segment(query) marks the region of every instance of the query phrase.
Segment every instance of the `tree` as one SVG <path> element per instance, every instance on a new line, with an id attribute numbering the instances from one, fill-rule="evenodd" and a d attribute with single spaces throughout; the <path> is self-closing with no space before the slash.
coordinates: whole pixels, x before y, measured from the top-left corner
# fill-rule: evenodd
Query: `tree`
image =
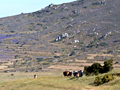
<path id="1" fill-rule="evenodd" d="M 104 66 L 101 66 L 100 63 L 94 63 L 90 66 L 85 66 L 84 69 L 84 74 L 89 75 L 98 75 L 100 73 L 105 73 L 112 70 L 113 68 L 113 60 L 111 59 L 109 60 L 108 60 L 104 62 Z"/>
<path id="2" fill-rule="evenodd" d="M 93 73 L 96 75 L 98 75 L 100 72 L 101 67 L 100 63 L 94 63 L 93 65 L 92 63 L 92 67 L 91 65 Z"/>
<path id="3" fill-rule="evenodd" d="M 111 59 L 104 62 L 104 72 L 107 72 L 112 70 L 113 68 L 113 59 Z"/>

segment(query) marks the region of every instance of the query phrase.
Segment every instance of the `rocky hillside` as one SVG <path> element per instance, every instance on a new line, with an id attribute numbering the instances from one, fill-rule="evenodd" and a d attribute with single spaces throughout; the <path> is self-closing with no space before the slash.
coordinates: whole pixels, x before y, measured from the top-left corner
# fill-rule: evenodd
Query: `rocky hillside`
<path id="1" fill-rule="evenodd" d="M 91 53 L 96 53 L 113 54 L 115 55 L 120 53 L 120 25 L 120 14 L 120 4 L 119 0 L 79 0 L 69 3 L 65 3 L 58 5 L 51 4 L 47 6 L 41 10 L 31 13 L 22 13 L 18 15 L 9 17 L 1 18 L 0 19 L 0 54 L 1 60 L 3 59 L 8 60 L 12 57 L 19 56 L 22 58 L 29 55 L 38 57 L 39 56 L 59 58 L 64 58 L 68 57 L 73 56 L 81 58 L 86 58 L 84 57 L 86 56 L 82 54 Z"/>

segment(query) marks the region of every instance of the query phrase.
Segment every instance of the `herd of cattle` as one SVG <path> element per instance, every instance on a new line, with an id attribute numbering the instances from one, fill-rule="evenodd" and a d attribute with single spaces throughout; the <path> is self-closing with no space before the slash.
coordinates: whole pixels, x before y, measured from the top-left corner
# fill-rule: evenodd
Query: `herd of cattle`
<path id="1" fill-rule="evenodd" d="M 65 76 L 72 76 L 72 75 L 76 77 L 82 77 L 83 75 L 83 71 L 81 70 L 79 71 L 64 71 L 63 74 Z"/>
<path id="2" fill-rule="evenodd" d="M 83 71 L 81 70 L 79 71 L 64 71 L 63 74 L 65 76 L 72 76 L 72 75 L 78 78 L 83 76 Z M 34 75 L 34 79 L 38 78 L 37 77 L 37 75 Z M 14 76 L 14 74 L 11 74 L 11 76 Z"/>

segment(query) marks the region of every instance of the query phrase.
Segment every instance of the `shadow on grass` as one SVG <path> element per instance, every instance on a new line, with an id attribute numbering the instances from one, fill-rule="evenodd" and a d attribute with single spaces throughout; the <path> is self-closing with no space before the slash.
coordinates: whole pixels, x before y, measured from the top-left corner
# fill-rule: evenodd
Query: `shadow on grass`
<path id="1" fill-rule="evenodd" d="M 81 78 L 73 77 L 69 77 L 69 79 L 67 80 L 78 81 L 78 80 L 82 81 L 82 79 Z M 93 81 L 93 83 L 89 83 L 90 86 L 98 86 L 100 85 L 96 85 Z"/>
<path id="2" fill-rule="evenodd" d="M 76 77 L 70 77 L 69 81 L 70 80 L 76 79 Z"/>
<path id="3" fill-rule="evenodd" d="M 79 80 L 79 78 L 75 77 L 70 77 L 69 80 L 73 80 L 74 81 Z"/>

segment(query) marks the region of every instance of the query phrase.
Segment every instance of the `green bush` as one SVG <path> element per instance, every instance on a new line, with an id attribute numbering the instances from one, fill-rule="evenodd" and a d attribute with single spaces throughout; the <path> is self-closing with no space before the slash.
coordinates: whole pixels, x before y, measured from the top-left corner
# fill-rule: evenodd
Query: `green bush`
<path id="1" fill-rule="evenodd" d="M 98 85 L 111 81 L 115 79 L 115 76 L 111 74 L 106 74 L 103 76 L 97 76 L 95 79 L 94 84 Z"/>
<path id="2" fill-rule="evenodd" d="M 95 63 L 90 66 L 85 66 L 84 69 L 84 74 L 89 75 L 97 75 L 102 72 L 99 71 L 103 71 L 100 69 L 102 69 L 102 65 L 101 67 L 100 63 Z"/>
<path id="3" fill-rule="evenodd" d="M 100 72 L 101 67 L 100 69 L 101 66 L 100 63 L 95 63 L 91 66 L 93 70 L 91 71 L 96 75 L 98 75 Z"/>
<path id="4" fill-rule="evenodd" d="M 95 79 L 94 84 L 98 85 L 103 84 L 103 80 L 102 82 L 103 76 L 99 76 L 99 74 Z"/>
<path id="5" fill-rule="evenodd" d="M 49 63 L 43 63 L 43 65 L 49 65 Z"/>
<path id="6" fill-rule="evenodd" d="M 9 32 L 14 33 L 16 31 L 11 31 Z"/>
<path id="7" fill-rule="evenodd" d="M 67 45 L 72 45 L 72 43 L 67 43 Z"/>
<path id="8" fill-rule="evenodd" d="M 90 66 L 85 66 L 84 69 L 84 74 L 87 75 L 98 75 L 100 73 L 105 73 L 112 70 L 113 68 L 113 60 L 111 59 L 109 60 L 108 60 L 104 62 L 104 66 L 101 66 L 100 63 L 94 63 Z"/>
<path id="9" fill-rule="evenodd" d="M 73 50 L 69 56 L 75 55 L 75 52 Z"/>
<path id="10" fill-rule="evenodd" d="M 112 70 L 113 68 L 113 59 L 111 59 L 104 62 L 104 72 L 107 72 Z"/>
<path id="11" fill-rule="evenodd" d="M 36 58 L 38 63 L 39 62 L 40 62 L 44 60 L 43 58 Z"/>
<path id="12" fill-rule="evenodd" d="M 104 42 L 102 42 L 98 45 L 103 46 L 108 46 L 108 44 Z"/>
<path id="13" fill-rule="evenodd" d="M 15 55 L 14 57 L 16 60 L 19 56 L 20 55 Z"/>
<path id="14" fill-rule="evenodd" d="M 107 74 L 103 76 L 105 77 L 102 78 L 103 83 L 104 83 L 114 80 L 115 77 L 111 74 Z"/>
<path id="15" fill-rule="evenodd" d="M 54 58 L 60 58 L 60 56 L 54 56 Z"/>
<path id="16" fill-rule="evenodd" d="M 84 72 L 83 73 L 87 75 L 90 75 L 91 73 L 91 71 L 90 66 L 85 66 L 84 68 Z"/>

